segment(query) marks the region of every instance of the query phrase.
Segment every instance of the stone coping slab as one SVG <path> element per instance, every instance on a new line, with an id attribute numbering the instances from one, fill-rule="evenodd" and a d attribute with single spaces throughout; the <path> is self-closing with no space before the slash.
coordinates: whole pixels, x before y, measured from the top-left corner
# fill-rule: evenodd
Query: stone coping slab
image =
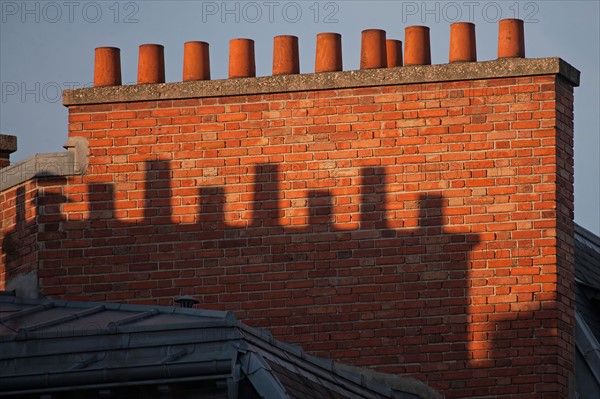
<path id="1" fill-rule="evenodd" d="M 152 84 L 100 87 L 63 90 L 63 105 L 67 106 L 146 101 L 266 94 L 290 92 L 363 87 L 486 79 L 543 75 L 559 75 L 575 86 L 579 85 L 580 72 L 575 68 L 560 58 L 508 58 L 490 61 L 458 63 L 359 70 L 259 77 Z"/>
<path id="2" fill-rule="evenodd" d="M 16 151 L 17 149 L 17 137 L 12 135 L 0 134 L 0 152 L 7 152 L 11 153 Z"/>

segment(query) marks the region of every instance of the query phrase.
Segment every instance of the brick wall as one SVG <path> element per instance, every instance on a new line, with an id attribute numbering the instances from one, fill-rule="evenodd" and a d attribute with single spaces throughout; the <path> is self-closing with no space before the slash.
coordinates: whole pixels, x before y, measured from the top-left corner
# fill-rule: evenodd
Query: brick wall
<path id="1" fill-rule="evenodd" d="M 295 91 L 281 92 L 282 77 L 240 80 L 239 96 L 209 90 L 215 82 L 197 82 L 124 88 L 86 89 L 65 93 L 69 113 L 69 135 L 87 138 L 89 145 L 88 170 L 81 176 L 32 180 L 2 191 L 3 248 L 2 260 L 7 276 L 36 266 L 42 293 L 56 298 L 170 305 L 179 295 L 194 295 L 202 308 L 232 310 L 247 324 L 268 328 L 280 339 L 299 344 L 314 354 L 387 372 L 413 375 L 452 397 L 567 397 L 573 365 L 572 231 L 573 227 L 572 88 L 578 83 L 567 79 L 563 60 L 544 60 L 505 60 L 476 64 L 485 72 L 440 80 L 435 77 L 461 69 L 453 65 L 413 67 L 419 77 L 438 70 L 438 76 L 410 80 L 400 68 L 384 72 L 396 77 L 366 84 L 364 78 L 382 72 L 357 71 L 295 77 L 314 82 L 303 88 L 286 81 Z M 183 86 L 209 88 L 184 95 L 165 95 Z"/>
<path id="2" fill-rule="evenodd" d="M 19 275 L 28 273 L 37 269 L 38 254 L 37 239 L 38 226 L 36 222 L 36 212 L 38 208 L 36 200 L 37 192 L 37 182 L 31 182 L 4 191 L 0 194 L 2 229 L 3 233 L 2 246 L 2 267 L 0 267 L 0 287 L 4 289 L 7 281 Z"/>

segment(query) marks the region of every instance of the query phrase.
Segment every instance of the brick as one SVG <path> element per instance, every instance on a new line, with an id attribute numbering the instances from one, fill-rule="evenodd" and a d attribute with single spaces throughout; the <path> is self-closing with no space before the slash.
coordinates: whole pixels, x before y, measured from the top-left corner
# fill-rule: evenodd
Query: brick
<path id="1" fill-rule="evenodd" d="M 572 190 L 572 178 L 572 90 L 551 75 L 342 89 L 69 107 L 69 135 L 89 138 L 90 154 L 87 174 L 45 183 L 42 178 L 0 193 L 4 236 L 21 242 L 22 270 L 38 268 L 44 294 L 58 297 L 170 304 L 175 296 L 191 293 L 207 308 L 235 311 L 246 323 L 271 329 L 278 336 L 334 359 L 417 376 L 452 397 L 518 397 L 558 391 L 558 371 L 573 366 L 566 342 L 558 344 L 557 335 L 573 340 L 562 316 L 569 318 L 569 297 L 560 290 L 572 278 L 567 244 L 560 238 L 573 236 L 558 220 L 572 220 Z M 28 203 L 17 206 L 17 190 L 25 189 Z M 26 209 L 24 223 L 17 225 L 18 206 Z M 0 271 L 0 286 L 8 278 Z"/>

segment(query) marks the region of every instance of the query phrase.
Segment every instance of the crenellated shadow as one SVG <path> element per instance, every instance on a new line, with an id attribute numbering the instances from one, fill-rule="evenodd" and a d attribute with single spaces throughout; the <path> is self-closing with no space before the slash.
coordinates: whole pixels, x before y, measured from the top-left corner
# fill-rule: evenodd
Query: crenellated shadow
<path id="1" fill-rule="evenodd" d="M 61 212 L 61 205 L 66 202 L 66 198 L 56 186 L 61 187 L 66 183 L 66 179 L 54 176 L 47 176 L 39 182 L 37 192 L 27 192 L 23 186 L 16 189 L 15 200 L 15 223 L 11 229 L 3 232 L 2 241 L 2 250 L 0 254 L 0 267 L 3 271 L 5 276 L 5 285 L 17 275 L 25 274 L 38 269 L 38 265 L 41 259 L 39 248 L 42 241 L 47 251 L 55 251 L 64 235 L 61 224 L 64 218 Z"/>
<path id="2" fill-rule="evenodd" d="M 22 244 L 30 234 L 31 224 L 28 229 L 26 229 L 25 212 L 25 187 L 19 187 L 16 192 L 16 221 L 11 233 L 4 235 L 2 243 L 2 251 L 6 259 L 6 263 L 12 265 L 12 267 L 6 270 L 8 279 L 12 270 L 18 269 L 20 265 L 19 258 L 23 251 L 21 248 Z"/>
<path id="3" fill-rule="evenodd" d="M 38 235 L 41 279 L 44 292 L 58 298 L 171 304 L 178 295 L 195 295 L 203 308 L 231 310 L 249 324 L 270 329 L 279 338 L 300 344 L 313 353 L 364 365 L 387 364 L 379 370 L 425 376 L 429 381 L 449 370 L 463 371 L 468 365 L 469 255 L 480 236 L 451 228 L 444 211 L 449 201 L 439 192 L 402 192 L 402 176 L 386 174 L 385 167 L 363 167 L 359 176 L 351 177 L 353 184 L 338 185 L 297 178 L 276 164 L 254 165 L 252 176 L 239 176 L 241 181 L 250 180 L 250 192 L 241 189 L 245 184 L 224 185 L 225 179 L 207 179 L 196 188 L 197 195 L 176 195 L 169 161 L 153 161 L 144 164 L 145 174 L 133 190 L 124 190 L 107 183 L 89 183 L 83 201 L 88 207 L 83 220 L 74 220 L 60 213 L 52 222 L 33 223 L 18 219 L 15 229 L 6 232 L 2 244 L 7 270 L 17 269 L 22 252 L 20 234 L 28 229 L 57 229 L 49 251 L 47 236 Z M 48 215 L 48 210 L 70 199 L 39 194 L 37 215 Z M 302 180 L 304 187 L 297 189 L 286 183 L 286 179 Z M 195 222 L 181 222 L 182 211 Z M 23 193 L 16 196 L 23 213 Z M 71 272 L 83 278 L 69 280 Z M 183 208 L 195 207 L 194 215 Z M 54 265 L 65 272 L 56 274 Z"/>

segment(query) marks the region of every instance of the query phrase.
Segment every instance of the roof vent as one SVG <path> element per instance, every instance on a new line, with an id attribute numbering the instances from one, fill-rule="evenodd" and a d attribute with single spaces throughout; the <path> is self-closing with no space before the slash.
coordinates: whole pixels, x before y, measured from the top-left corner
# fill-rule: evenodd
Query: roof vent
<path id="1" fill-rule="evenodd" d="M 182 296 L 175 299 L 175 302 L 179 304 L 182 308 L 191 308 L 195 305 L 199 303 L 199 301 L 190 296 Z"/>

